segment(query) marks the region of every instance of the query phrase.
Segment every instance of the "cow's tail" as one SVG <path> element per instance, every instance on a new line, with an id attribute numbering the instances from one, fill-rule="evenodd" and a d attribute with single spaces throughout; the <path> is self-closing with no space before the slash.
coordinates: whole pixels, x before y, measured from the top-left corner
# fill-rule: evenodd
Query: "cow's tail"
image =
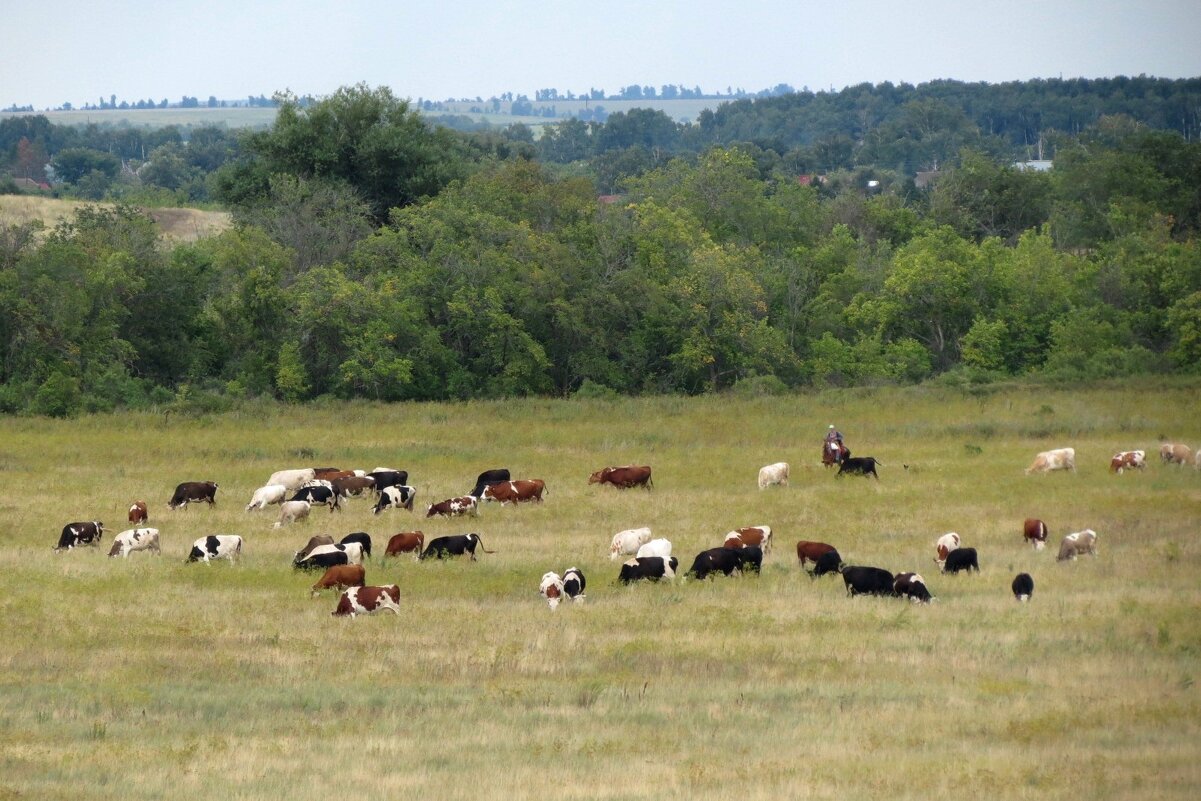
<path id="1" fill-rule="evenodd" d="M 653 477 L 648 476 L 647 481 L 644 486 L 648 491 L 654 487 L 653 481 Z"/>
<path id="2" fill-rule="evenodd" d="M 873 457 L 872 457 L 874 464 L 878 466 L 884 466 L 883 463 Z"/>
<path id="3" fill-rule="evenodd" d="M 484 553 L 489 554 L 493 554 L 497 552 L 493 550 L 488 550 L 483 544 L 482 539 L 477 533 L 477 541 L 480 547 Z"/>

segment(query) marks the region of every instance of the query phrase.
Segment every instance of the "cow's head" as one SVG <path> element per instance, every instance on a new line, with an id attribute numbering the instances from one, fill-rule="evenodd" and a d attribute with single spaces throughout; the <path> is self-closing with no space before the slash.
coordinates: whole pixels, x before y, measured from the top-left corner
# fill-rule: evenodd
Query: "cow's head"
<path id="1" fill-rule="evenodd" d="M 435 508 L 434 510 L 434 505 L 430 504 L 427 508 L 426 518 L 433 517 L 436 513 Z"/>
<path id="2" fill-rule="evenodd" d="M 589 476 L 589 484 L 593 484 L 602 482 L 604 478 L 608 475 L 612 468 L 605 468 L 601 470 L 593 473 Z"/>

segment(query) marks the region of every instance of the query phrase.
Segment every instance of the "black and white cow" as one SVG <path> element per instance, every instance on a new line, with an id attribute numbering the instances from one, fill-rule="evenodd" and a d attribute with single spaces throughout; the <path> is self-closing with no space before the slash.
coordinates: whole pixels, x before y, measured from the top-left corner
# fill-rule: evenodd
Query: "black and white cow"
<path id="1" fill-rule="evenodd" d="M 979 571 L 977 549 L 961 547 L 948 553 L 946 560 L 941 568 L 943 573 L 957 573 L 961 571 Z"/>
<path id="2" fill-rule="evenodd" d="M 379 494 L 385 487 L 401 486 L 405 485 L 408 479 L 408 475 L 407 471 L 401 470 L 377 470 L 367 474 L 368 477 L 373 479 L 373 491 Z"/>
<path id="3" fill-rule="evenodd" d="M 1014 579 L 1012 583 L 1011 588 L 1016 600 L 1020 602 L 1024 602 L 1029 601 L 1032 596 L 1034 588 L 1034 582 L 1031 576 L 1026 573 L 1020 573 Z"/>
<path id="4" fill-rule="evenodd" d="M 62 530 L 58 546 L 54 548 L 55 551 L 68 550 L 81 545 L 87 545 L 98 546 L 104 532 L 103 523 L 99 521 L 89 521 L 85 522 L 75 522 L 67 524 Z"/>
<path id="5" fill-rule="evenodd" d="M 236 535 L 212 535 L 195 540 L 186 562 L 202 561 L 208 563 L 212 560 L 222 558 L 228 559 L 232 562 L 236 562 L 242 552 L 243 538 Z"/>
<path id="6" fill-rule="evenodd" d="M 351 543 L 356 543 L 360 545 L 364 554 L 367 558 L 371 558 L 371 551 L 372 543 L 370 535 L 365 532 L 354 532 L 343 537 L 338 543 L 344 545 Z"/>
<path id="7" fill-rule="evenodd" d="M 861 594 L 882 595 L 894 596 L 894 576 L 888 571 L 880 568 L 864 566 L 846 566 L 841 570 L 848 596 L 853 596 Z"/>
<path id="8" fill-rule="evenodd" d="M 896 576 L 893 587 L 895 594 L 919 603 L 928 603 L 933 599 L 928 590 L 923 577 L 915 573 L 901 573 Z"/>
<path id="9" fill-rule="evenodd" d="M 449 556 L 460 556 L 466 553 L 470 555 L 472 561 L 476 561 L 476 550 L 477 544 L 486 553 L 491 554 L 496 552 L 485 548 L 479 535 L 475 533 L 471 533 L 463 535 L 453 535 L 433 538 L 418 559 L 422 560 L 430 558 L 442 559 Z"/>
<path id="10" fill-rule="evenodd" d="M 564 593 L 575 601 L 582 601 L 584 598 L 584 592 L 586 585 L 584 574 L 578 568 L 573 566 L 567 569 L 564 573 L 562 579 Z"/>
<path id="11" fill-rule="evenodd" d="M 302 559 L 293 563 L 295 568 L 307 570 L 327 569 L 336 565 L 362 565 L 364 553 L 362 544 L 358 542 L 349 542 L 318 546 Z"/>
<path id="12" fill-rule="evenodd" d="M 662 557 L 643 557 L 631 559 L 623 564 L 619 576 L 619 581 L 626 584 L 640 580 L 648 580 L 657 581 L 663 578 L 674 579 L 678 566 L 678 559 L 674 556 L 665 561 Z"/>
<path id="13" fill-rule="evenodd" d="M 412 511 L 416 492 L 414 487 L 403 485 L 386 487 L 380 490 L 379 497 L 373 513 L 378 514 L 389 507 Z"/>
<path id="14" fill-rule="evenodd" d="M 159 532 L 158 528 L 136 528 L 123 531 L 115 536 L 108 557 L 114 557 L 119 555 L 123 558 L 127 558 L 130 552 L 147 550 L 157 554 L 161 553 L 160 547 Z"/>
<path id="15" fill-rule="evenodd" d="M 308 501 L 312 506 L 319 505 L 325 505 L 329 507 L 331 513 L 335 510 L 342 511 L 339 502 L 339 493 L 330 486 L 314 485 L 306 485 L 298 490 L 289 501 Z"/>
<path id="16" fill-rule="evenodd" d="M 469 494 L 477 498 L 481 498 L 485 488 L 494 484 L 510 481 L 511 475 L 508 469 L 500 468 L 487 470 L 480 474 L 473 489 Z"/>

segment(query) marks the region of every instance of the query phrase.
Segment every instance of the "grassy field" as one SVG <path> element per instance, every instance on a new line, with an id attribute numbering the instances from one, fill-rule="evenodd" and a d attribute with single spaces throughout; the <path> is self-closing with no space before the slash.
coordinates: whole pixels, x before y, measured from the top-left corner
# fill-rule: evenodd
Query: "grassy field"
<path id="1" fill-rule="evenodd" d="M 105 206 L 110 204 L 69 200 L 29 195 L 0 195 L 0 225 L 22 224 L 34 220 L 41 220 L 49 230 L 65 219 L 71 219 L 79 208 L 85 206 Z M 164 237 L 174 242 L 191 241 L 220 233 L 231 225 L 230 215 L 226 212 L 213 211 L 185 208 L 151 208 L 144 211 L 156 222 Z"/>
<path id="2" fill-rule="evenodd" d="M 934 388 L 835 391 L 786 397 L 255 407 L 213 418 L 131 414 L 64 420 L 0 418 L 0 631 L 0 799 L 544 798 L 573 799 L 1196 799 L 1201 792 L 1201 539 L 1201 472 L 1151 463 L 1144 473 L 1110 476 L 1106 462 L 1115 449 L 1156 448 L 1161 437 L 1201 445 L 1198 385 L 1060 390 L 1016 388 L 974 395 Z M 274 514 L 243 512 L 251 493 L 274 469 L 314 465 L 407 468 L 422 504 L 465 492 L 481 469 L 501 466 L 548 483 L 544 505 L 483 509 L 478 520 L 431 520 L 394 510 L 374 518 L 366 501 L 274 531 Z M 380 549 L 389 534 L 418 527 L 429 537 L 475 530 L 494 554 L 460 562 L 371 561 L 368 582 L 400 584 L 403 615 L 333 619 L 334 595 L 309 600 L 311 577 L 290 570 L 289 555 L 313 534 L 369 531 Z M 760 576 L 621 587 L 606 549 L 614 531 L 646 524 L 672 541 L 684 565 L 736 525 L 771 524 L 779 541 Z M 884 598 L 847 598 L 837 576 L 813 582 L 798 569 L 792 549 L 799 539 L 831 541 L 851 563 L 922 572 L 938 601 L 923 608 Z M 163 556 L 104 557 L 131 500 L 145 498 L 165 544 Z M 881 480 L 836 479 L 818 463 L 820 437 L 833 421 L 856 453 L 881 459 Z M 551 612 L 536 593 L 541 574 L 575 564 L 588 576 L 587 601 Z M 952 529 L 980 551 L 980 575 L 939 576 L 931 562 L 934 539 Z M 212 533 L 241 533 L 247 544 L 241 564 L 184 565 L 191 540 Z M 631 462 L 653 465 L 655 490 L 622 492 L 585 483 L 592 469 Z M 51 552 L 65 522 L 102 519 L 109 532 L 101 549 Z M 218 480 L 218 506 L 169 513 L 164 506 L 176 482 Z M 1036 451 L 1074 445 L 1079 472 L 1023 476 Z M 1086 527 L 1099 532 L 1099 557 L 1056 563 L 1061 535 Z M 1021 543 L 1020 522 L 1029 515 L 1048 522 L 1053 545 L 1037 554 Z M 792 485 L 758 491 L 757 469 L 779 459 L 792 463 Z M 1019 570 L 1036 578 L 1033 602 L 1017 605 L 1008 586 Z"/>

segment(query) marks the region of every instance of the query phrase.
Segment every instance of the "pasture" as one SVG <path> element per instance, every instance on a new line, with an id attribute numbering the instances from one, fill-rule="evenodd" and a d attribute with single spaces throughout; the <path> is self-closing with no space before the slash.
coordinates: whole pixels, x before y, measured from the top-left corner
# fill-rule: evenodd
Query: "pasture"
<path id="1" fill-rule="evenodd" d="M 77 211 L 85 206 L 112 207 L 111 203 L 103 203 L 52 198 L 34 195 L 0 195 L 0 226 L 19 225 L 39 220 L 44 224 L 46 233 L 62 222 L 73 220 Z M 143 212 L 153 219 L 162 236 L 172 243 L 192 242 L 204 237 L 216 235 L 231 227 L 231 217 L 228 212 L 183 208 L 145 208 Z"/>
<path id="2" fill-rule="evenodd" d="M 1201 541 L 1201 472 L 1159 464 L 1159 437 L 1201 446 L 1199 387 L 1177 382 L 1063 390 L 1016 386 L 970 394 L 935 388 L 830 391 L 769 398 L 722 397 L 399 404 L 253 405 L 217 417 L 121 413 L 72 420 L 0 418 L 0 798 L 162 799 L 493 798 L 626 799 L 1194 799 L 1201 790 Z M 369 500 L 352 500 L 341 515 L 315 507 L 309 521 L 272 531 L 276 511 L 244 513 L 252 492 L 276 469 L 315 465 L 408 469 L 418 511 L 372 515 Z M 733 527 L 771 524 L 777 542 L 760 575 L 620 587 L 606 549 L 614 532 L 644 524 L 673 542 L 682 570 Z M 367 583 L 400 585 L 402 615 L 334 619 L 335 594 L 309 599 L 315 575 L 292 572 L 289 558 L 312 534 L 369 531 L 376 543 Z M 849 563 L 922 573 L 937 602 L 921 607 L 888 598 L 847 598 L 839 576 L 812 581 L 795 564 L 800 539 L 833 542 Z M 478 519 L 423 519 L 426 504 L 468 491 L 477 473 L 492 466 L 548 482 L 544 504 L 481 509 Z M 453 562 L 380 561 L 387 535 L 416 528 L 431 536 L 477 531 L 494 554 Z M 134 499 L 145 499 L 162 538 L 163 556 L 105 557 Z M 839 426 L 854 454 L 880 459 L 880 480 L 835 477 L 818 463 L 828 423 Z M 573 565 L 588 576 L 587 600 L 551 611 L 536 592 L 541 574 Z M 980 575 L 940 576 L 932 561 L 935 538 L 949 530 L 980 551 Z M 192 540 L 216 532 L 246 537 L 241 564 L 183 564 Z M 591 470 L 627 463 L 653 465 L 653 491 L 588 486 Z M 107 526 L 102 547 L 52 553 L 65 522 L 99 519 Z M 178 481 L 218 481 L 217 505 L 169 512 L 165 504 Z M 1066 445 L 1076 448 L 1078 472 L 1023 476 L 1035 452 Z M 1099 557 L 1056 563 L 1062 535 L 1088 526 L 1098 532 Z M 1129 447 L 1148 450 L 1148 469 L 1111 476 L 1108 457 Z M 1044 518 L 1052 532 L 1045 552 L 1023 546 L 1020 526 L 1026 516 Z M 790 486 L 757 490 L 757 470 L 776 460 L 792 463 Z M 1024 570 L 1037 582 L 1030 604 L 1014 603 L 1009 582 Z"/>

